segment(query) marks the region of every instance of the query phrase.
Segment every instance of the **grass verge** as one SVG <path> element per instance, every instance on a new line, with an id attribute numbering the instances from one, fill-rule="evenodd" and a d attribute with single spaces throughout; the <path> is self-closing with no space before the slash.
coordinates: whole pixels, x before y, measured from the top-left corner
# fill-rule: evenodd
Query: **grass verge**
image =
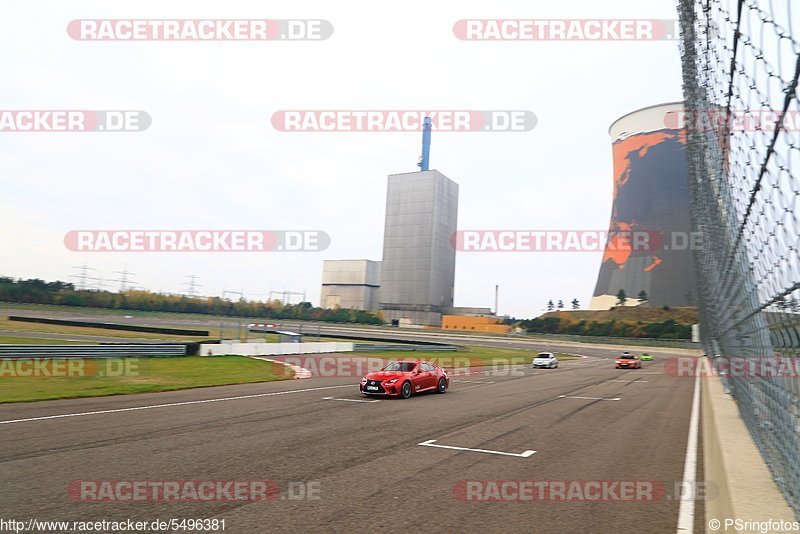
<path id="1" fill-rule="evenodd" d="M 282 365 L 240 356 L 219 356 L 215 357 L 188 357 L 131 359 L 127 362 L 117 359 L 84 359 L 80 373 L 63 373 L 83 376 L 18 376 L 18 368 L 8 360 L 0 361 L 0 403 L 19 402 L 156 392 L 236 384 L 274 381 L 288 379 Z"/>
<path id="2" fill-rule="evenodd" d="M 209 331 L 209 337 L 197 336 L 183 336 L 146 332 L 137 332 L 89 327 L 84 327 L 11 321 L 6 317 L 0 317 L 0 330 L 7 332 L 22 332 L 29 335 L 42 334 L 62 334 L 80 336 L 104 338 L 114 338 L 123 343 L 127 339 L 139 339 L 162 340 L 172 342 L 191 342 L 216 340 L 223 336 L 227 339 L 235 335 L 248 336 L 248 340 L 258 339 L 268 343 L 279 343 L 279 335 L 270 333 L 247 333 L 245 329 L 229 328 L 221 329 L 217 326 L 202 325 L 192 327 Z M 128 321 L 132 324 L 144 324 L 142 323 L 135 323 Z M 54 344 L 61 343 L 57 339 Z M 28 341 L 33 344 L 37 341 Z M 118 323 L 125 324 L 122 320 Z M 26 341 L 18 341 L 23 344 Z"/>
<path id="3" fill-rule="evenodd" d="M 52 333 L 91 336 L 123 338 L 158 339 L 189 342 L 194 341 L 213 339 L 213 337 L 193 336 L 182 336 L 145 332 L 136 332 L 106 329 L 94 327 L 84 327 L 35 323 L 31 323 L 16 321 L 11 321 L 6 317 L 0 317 L 0 329 L 11 332 L 12 331 L 31 333 Z"/>

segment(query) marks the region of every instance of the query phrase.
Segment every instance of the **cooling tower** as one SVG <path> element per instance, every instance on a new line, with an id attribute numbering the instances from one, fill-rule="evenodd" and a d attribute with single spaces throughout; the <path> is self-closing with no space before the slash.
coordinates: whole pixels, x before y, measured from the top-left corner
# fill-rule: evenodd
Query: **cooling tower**
<path id="1" fill-rule="evenodd" d="M 629 305 L 638 304 L 637 297 L 643 290 L 649 298 L 647 306 L 692 306 L 696 297 L 694 259 L 691 247 L 691 233 L 689 209 L 686 132 L 675 119 L 683 112 L 683 103 L 672 103 L 645 108 L 626 115 L 614 122 L 609 130 L 612 140 L 614 181 L 613 198 L 609 235 L 590 309 L 608 309 L 616 304 L 619 290 L 624 289 Z"/>

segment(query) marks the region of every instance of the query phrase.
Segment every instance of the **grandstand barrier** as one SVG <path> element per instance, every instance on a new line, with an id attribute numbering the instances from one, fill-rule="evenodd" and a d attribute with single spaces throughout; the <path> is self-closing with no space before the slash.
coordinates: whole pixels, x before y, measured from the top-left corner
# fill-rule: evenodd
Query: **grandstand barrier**
<path id="1" fill-rule="evenodd" d="M 187 355 L 187 346 L 183 344 L 139 344 L 135 345 L 121 344 L 93 345 L 72 345 L 14 344 L 0 344 L 0 359 L 5 358 L 121 358 L 134 357 L 138 358 L 151 357 L 179 357 Z"/>
<path id="2" fill-rule="evenodd" d="M 208 344 L 204 343 L 200 345 L 199 356 L 235 355 L 252 356 L 277 355 L 340 352 L 353 352 L 355 343 L 349 342 L 319 342 L 297 343 L 255 343 L 221 342 L 223 343 Z"/>

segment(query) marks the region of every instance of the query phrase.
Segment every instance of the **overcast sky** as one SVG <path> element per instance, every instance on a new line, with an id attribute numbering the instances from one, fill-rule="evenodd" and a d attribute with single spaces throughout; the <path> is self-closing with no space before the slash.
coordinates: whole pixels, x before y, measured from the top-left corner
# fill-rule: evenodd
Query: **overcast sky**
<path id="1" fill-rule="evenodd" d="M 243 292 L 247 298 L 264 299 L 271 290 L 304 291 L 318 305 L 323 259 L 381 258 L 387 174 L 415 171 L 422 137 L 419 133 L 289 133 L 276 131 L 269 121 L 274 111 L 298 109 L 472 109 L 531 110 L 539 119 L 535 129 L 525 132 L 434 133 L 430 164 L 460 185 L 459 229 L 607 229 L 611 210 L 612 162 L 608 126 L 620 116 L 641 107 L 682 99 L 678 41 L 590 42 L 467 42 L 453 36 L 453 23 L 464 18 L 577 18 L 676 19 L 675 0 L 450 1 L 438 2 L 411 0 L 393 3 L 309 1 L 299 2 L 189 1 L 137 2 L 5 1 L 0 6 L 2 109 L 144 109 L 153 119 L 146 132 L 38 133 L 0 132 L 0 275 L 68 280 L 84 262 L 106 279 L 105 288 L 118 289 L 115 271 L 128 270 L 138 286 L 157 291 L 183 292 L 188 275 L 197 274 L 202 294 L 221 295 L 223 290 Z M 589 303 L 601 262 L 601 252 L 457 253 L 455 305 L 492 307 L 495 283 L 500 285 L 500 313 L 523 317 L 540 315 L 548 299 Z M 322 229 L 332 237 L 331 247 L 317 253 L 78 253 L 67 250 L 62 239 L 74 229 Z M 314 42 L 90 42 L 72 40 L 67 33 L 68 21 L 80 19 L 159 18 L 328 19 L 335 29 L 331 39 Z"/>

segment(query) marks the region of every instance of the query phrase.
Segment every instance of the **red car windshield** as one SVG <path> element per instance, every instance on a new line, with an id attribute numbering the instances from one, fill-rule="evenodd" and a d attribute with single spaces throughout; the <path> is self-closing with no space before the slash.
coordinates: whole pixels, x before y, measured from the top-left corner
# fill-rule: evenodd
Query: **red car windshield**
<path id="1" fill-rule="evenodd" d="M 393 362 L 386 366 L 382 371 L 399 372 L 410 372 L 415 368 L 417 364 L 412 362 Z"/>

